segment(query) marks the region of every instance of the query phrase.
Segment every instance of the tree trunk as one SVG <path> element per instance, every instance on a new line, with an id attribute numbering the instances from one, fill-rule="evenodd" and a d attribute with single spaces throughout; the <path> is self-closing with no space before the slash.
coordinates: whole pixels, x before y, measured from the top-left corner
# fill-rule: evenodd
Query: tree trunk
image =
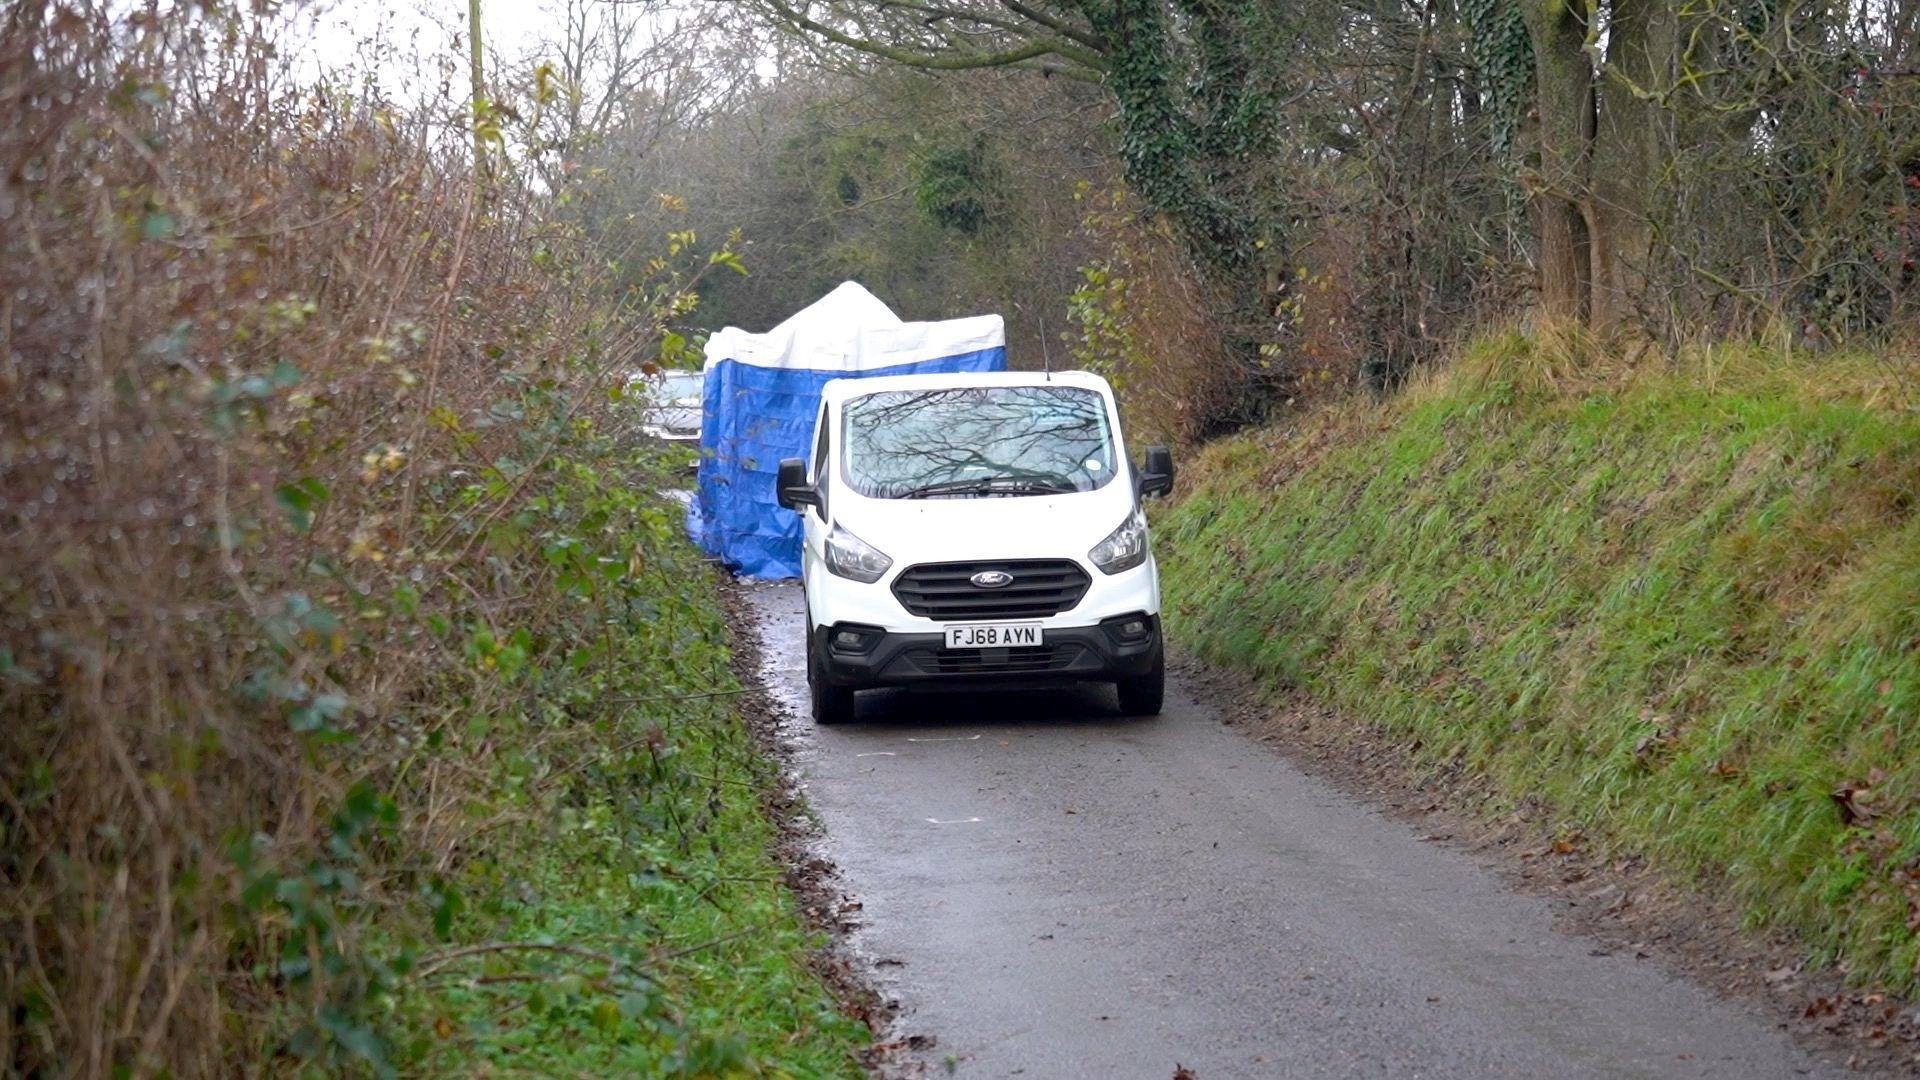
<path id="1" fill-rule="evenodd" d="M 1176 78 L 1175 35 L 1164 0 L 1087 0 L 1083 9 L 1093 30 L 1109 43 L 1105 81 L 1118 106 L 1121 157 L 1126 180 L 1152 209 L 1170 219 L 1190 256 L 1208 305 L 1221 322 L 1227 352 L 1237 359 L 1238 412 L 1222 419 L 1227 430 L 1256 418 L 1264 404 L 1258 384 L 1264 371 L 1261 345 L 1276 316 L 1260 286 L 1266 278 L 1256 247 L 1256 228 L 1243 209 L 1219 191 L 1232 180 L 1230 155 L 1208 155 L 1207 137 L 1187 108 Z M 1218 111 L 1233 113 L 1238 102 L 1230 96 L 1244 86 L 1213 87 L 1220 99 L 1210 101 Z M 1218 59 L 1228 63 L 1236 59 L 1229 48 Z"/>
<path id="2" fill-rule="evenodd" d="M 1537 121 L 1535 127 L 1538 174 L 1531 193 L 1539 240 L 1539 281 L 1542 307 L 1549 318 L 1579 320 L 1589 316 L 1591 258 L 1588 219 L 1584 213 L 1594 106 L 1592 70 L 1583 48 L 1585 27 L 1566 0 L 1522 0 L 1522 9 L 1534 47 Z"/>
<path id="3" fill-rule="evenodd" d="M 1653 188 L 1659 178 L 1661 108 L 1644 95 L 1669 82 L 1668 69 L 1676 44 L 1674 7 L 1668 0 L 1614 0 L 1608 31 L 1606 78 L 1598 88 L 1600 96 L 1593 145 L 1587 217 L 1591 247 L 1591 322 L 1596 330 L 1607 332 L 1634 318 L 1645 294 L 1651 247 L 1648 213 Z"/>
<path id="4" fill-rule="evenodd" d="M 482 0 L 469 0 L 468 11 L 470 96 L 473 152 L 476 179 L 484 178 L 487 170 L 486 144 L 482 126 L 486 111 L 484 69 L 484 40 L 482 34 Z"/>

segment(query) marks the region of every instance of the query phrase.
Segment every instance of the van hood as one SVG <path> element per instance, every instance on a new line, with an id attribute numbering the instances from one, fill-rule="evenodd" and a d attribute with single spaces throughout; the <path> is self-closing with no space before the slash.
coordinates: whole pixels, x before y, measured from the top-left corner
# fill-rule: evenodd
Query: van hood
<path id="1" fill-rule="evenodd" d="M 1084 562 L 1087 552 L 1114 530 L 1134 507 L 1131 488 L 1122 476 L 1093 491 L 1069 494 L 915 499 L 873 499 L 843 496 L 841 505 L 832 507 L 835 522 L 892 558 L 900 566 L 926 562 L 1042 558 L 1070 558 Z"/>

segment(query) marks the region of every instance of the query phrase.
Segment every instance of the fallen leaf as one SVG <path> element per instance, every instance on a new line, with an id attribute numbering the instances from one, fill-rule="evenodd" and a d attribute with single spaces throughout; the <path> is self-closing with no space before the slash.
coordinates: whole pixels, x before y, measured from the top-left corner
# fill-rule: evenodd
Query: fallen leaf
<path id="1" fill-rule="evenodd" d="M 1876 811 L 1874 804 L 1876 793 L 1870 781 L 1847 781 L 1830 794 L 1836 804 L 1844 824 L 1850 826 L 1861 823 L 1873 817 Z"/>
<path id="2" fill-rule="evenodd" d="M 1633 749 L 1633 756 L 1637 759 L 1645 759 L 1654 748 L 1660 745 L 1665 741 L 1661 734 L 1656 732 L 1645 735 L 1637 741 Z"/>

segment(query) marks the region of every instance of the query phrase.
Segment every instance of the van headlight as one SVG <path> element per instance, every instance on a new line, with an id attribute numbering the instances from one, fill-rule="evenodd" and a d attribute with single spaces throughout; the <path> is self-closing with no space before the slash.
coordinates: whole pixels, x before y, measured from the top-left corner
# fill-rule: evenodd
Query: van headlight
<path id="1" fill-rule="evenodd" d="M 825 563 L 831 573 L 863 583 L 874 583 L 890 568 L 892 559 L 843 528 L 836 524 L 825 539 Z"/>
<path id="2" fill-rule="evenodd" d="M 1105 574 L 1115 574 L 1139 566 L 1145 561 L 1147 550 L 1147 523 L 1139 509 L 1135 508 L 1119 526 L 1089 551 L 1088 556 L 1091 562 Z"/>

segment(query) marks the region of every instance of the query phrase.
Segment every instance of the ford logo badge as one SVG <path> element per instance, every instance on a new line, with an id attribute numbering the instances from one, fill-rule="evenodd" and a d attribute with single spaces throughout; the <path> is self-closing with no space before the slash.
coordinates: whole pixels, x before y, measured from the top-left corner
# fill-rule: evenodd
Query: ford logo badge
<path id="1" fill-rule="evenodd" d="M 972 584 L 981 588 L 999 588 L 1010 584 L 1013 580 L 1012 575 L 1004 571 L 992 570 L 987 570 L 973 574 L 970 579 Z"/>

